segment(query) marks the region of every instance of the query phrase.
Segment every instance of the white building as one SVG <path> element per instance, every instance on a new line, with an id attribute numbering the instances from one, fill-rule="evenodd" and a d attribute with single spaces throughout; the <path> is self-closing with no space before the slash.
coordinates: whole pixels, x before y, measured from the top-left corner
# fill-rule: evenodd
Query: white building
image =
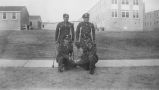
<path id="1" fill-rule="evenodd" d="M 43 26 L 42 24 L 43 28 L 43 29 L 48 30 L 56 30 L 57 24 L 60 22 L 43 22 Z M 74 30 L 76 30 L 76 28 L 80 21 L 70 21 L 73 25 L 74 23 Z"/>
<path id="2" fill-rule="evenodd" d="M 30 26 L 31 29 L 34 30 L 40 30 L 41 28 L 42 21 L 40 16 L 29 16 Z"/>
<path id="3" fill-rule="evenodd" d="M 145 14 L 144 21 L 144 30 L 148 31 L 155 30 L 159 30 L 159 10 L 157 10 L 155 11 L 148 12 Z"/>
<path id="4" fill-rule="evenodd" d="M 0 30 L 20 30 L 27 29 L 27 26 L 29 26 L 29 14 L 27 8 L 24 6 L 0 6 Z"/>
<path id="5" fill-rule="evenodd" d="M 145 5 L 143 1 L 144 0 L 100 0 L 92 9 L 87 12 L 90 13 L 90 21 L 94 23 L 98 27 L 103 27 L 105 31 L 142 31 L 143 29 L 143 21 L 145 10 Z"/>

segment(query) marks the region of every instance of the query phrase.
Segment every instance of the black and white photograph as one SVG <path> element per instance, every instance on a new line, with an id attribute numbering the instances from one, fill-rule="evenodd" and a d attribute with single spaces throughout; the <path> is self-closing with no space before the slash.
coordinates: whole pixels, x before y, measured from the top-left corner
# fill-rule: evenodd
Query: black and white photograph
<path id="1" fill-rule="evenodd" d="M 159 0 L 0 0 L 0 90 L 159 90 Z"/>

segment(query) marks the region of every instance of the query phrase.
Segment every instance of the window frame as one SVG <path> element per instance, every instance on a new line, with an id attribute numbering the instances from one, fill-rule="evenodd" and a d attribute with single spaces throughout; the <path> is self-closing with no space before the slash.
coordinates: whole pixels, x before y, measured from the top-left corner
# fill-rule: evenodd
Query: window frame
<path id="1" fill-rule="evenodd" d="M 17 13 L 15 12 L 13 12 L 12 15 L 12 20 L 17 20 Z M 13 17 L 14 15 L 15 17 L 14 19 Z"/>
<path id="2" fill-rule="evenodd" d="M 112 15 L 111 13 L 112 17 L 113 18 L 118 18 L 118 10 L 116 9 L 112 9 Z"/>
<path id="3" fill-rule="evenodd" d="M 139 10 L 133 10 L 133 18 L 135 19 L 139 19 L 140 18 L 139 15 Z M 145 17 L 145 19 L 146 19 L 146 18 Z"/>
<path id="4" fill-rule="evenodd" d="M 122 10 L 121 13 L 122 18 L 129 18 L 130 16 L 130 12 L 127 10 Z"/>
<path id="5" fill-rule="evenodd" d="M 112 4 L 116 4 L 114 5 L 118 4 L 118 0 L 112 0 Z"/>
<path id="6" fill-rule="evenodd" d="M 7 12 L 2 12 L 2 20 L 7 20 Z M 4 14 L 5 14 L 6 15 L 4 15 Z M 5 19 L 4 17 L 5 16 Z"/>
<path id="7" fill-rule="evenodd" d="M 133 0 L 133 5 L 139 5 L 139 0 Z"/>
<path id="8" fill-rule="evenodd" d="M 129 0 L 122 0 L 121 4 L 124 5 L 129 5 Z"/>

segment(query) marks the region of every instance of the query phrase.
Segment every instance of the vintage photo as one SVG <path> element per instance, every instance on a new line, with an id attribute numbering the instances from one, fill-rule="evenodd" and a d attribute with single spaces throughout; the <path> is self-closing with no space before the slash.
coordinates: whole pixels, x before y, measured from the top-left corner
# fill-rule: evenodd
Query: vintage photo
<path id="1" fill-rule="evenodd" d="M 159 0 L 0 0 L 0 90 L 159 90 L 159 4 Z"/>

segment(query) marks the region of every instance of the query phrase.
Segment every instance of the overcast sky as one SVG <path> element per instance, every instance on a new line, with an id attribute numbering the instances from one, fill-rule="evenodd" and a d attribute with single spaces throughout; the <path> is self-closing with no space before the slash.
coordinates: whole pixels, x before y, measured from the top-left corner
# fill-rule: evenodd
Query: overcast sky
<path id="1" fill-rule="evenodd" d="M 86 12 L 96 4 L 99 0 L 0 0 L 0 5 L 3 6 L 7 5 L 14 6 L 26 6 L 28 10 L 30 15 L 39 15 L 41 16 L 43 21 L 48 21 L 52 22 L 61 21 L 63 13 L 67 13 L 70 14 L 70 20 L 72 20 L 74 21 L 80 18 L 82 14 Z M 159 0 L 145 0 L 146 13 L 147 11 L 158 10 L 159 8 Z"/>

